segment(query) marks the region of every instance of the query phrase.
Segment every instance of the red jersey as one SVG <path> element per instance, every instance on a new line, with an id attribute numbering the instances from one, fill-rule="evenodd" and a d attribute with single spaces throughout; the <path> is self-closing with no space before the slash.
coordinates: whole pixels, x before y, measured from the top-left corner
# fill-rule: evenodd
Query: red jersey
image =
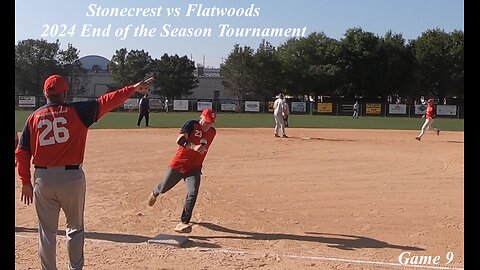
<path id="1" fill-rule="evenodd" d="M 203 162 L 205 158 L 208 151 L 203 154 L 187 148 L 180 146 L 179 147 L 175 155 L 171 161 L 169 166 L 174 169 L 182 173 L 186 173 L 191 172 L 197 170 L 201 170 Z M 198 144 L 205 143 L 207 150 L 211 144 L 216 134 L 216 131 L 214 127 L 212 127 L 208 130 L 206 132 L 201 129 L 200 123 L 196 120 L 192 120 L 185 123 L 180 132 L 181 133 L 187 133 L 189 141 L 194 144 Z"/>
<path id="2" fill-rule="evenodd" d="M 427 108 L 426 117 L 427 119 L 431 119 L 436 117 L 436 114 L 434 106 L 430 106 L 430 104 Z"/>
<path id="3" fill-rule="evenodd" d="M 26 184 L 30 183 L 30 160 L 33 155 L 32 164 L 43 167 L 56 166 L 74 165 L 83 163 L 88 129 L 91 125 L 107 113 L 122 103 L 134 93 L 134 86 L 128 86 L 119 90 L 100 96 L 97 100 L 81 102 L 65 103 L 49 103 L 39 108 L 28 117 L 21 135 L 16 152 L 16 158 L 19 176 L 22 182 Z"/>

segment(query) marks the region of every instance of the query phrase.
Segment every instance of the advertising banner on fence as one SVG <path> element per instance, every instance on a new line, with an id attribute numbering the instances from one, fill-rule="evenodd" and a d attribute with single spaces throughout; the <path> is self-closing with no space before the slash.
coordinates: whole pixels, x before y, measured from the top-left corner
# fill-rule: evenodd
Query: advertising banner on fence
<path id="1" fill-rule="evenodd" d="M 456 116 L 457 106 L 455 105 L 437 105 L 437 115 L 441 115 Z"/>
<path id="2" fill-rule="evenodd" d="M 332 110 L 333 106 L 332 103 L 317 103 L 317 111 L 323 113 L 331 113 L 334 111 Z"/>
<path id="3" fill-rule="evenodd" d="M 173 103 L 173 110 L 176 111 L 188 111 L 188 100 L 174 100 Z"/>
<path id="4" fill-rule="evenodd" d="M 236 100 L 221 100 L 221 110 L 224 111 L 236 111 Z"/>
<path id="5" fill-rule="evenodd" d="M 426 112 L 427 106 L 422 104 L 418 105 L 414 105 L 415 109 L 415 113 L 416 115 L 425 114 Z"/>
<path id="6" fill-rule="evenodd" d="M 89 99 L 85 97 L 73 97 L 72 100 L 74 102 L 79 102 L 88 101 Z"/>
<path id="7" fill-rule="evenodd" d="M 304 102 L 292 102 L 291 105 L 291 111 L 294 112 L 306 112 L 306 103 Z"/>
<path id="8" fill-rule="evenodd" d="M 210 101 L 198 101 L 197 104 L 197 111 L 203 111 L 205 109 L 212 109 L 212 102 Z"/>
<path id="9" fill-rule="evenodd" d="M 389 104 L 389 114 L 406 114 L 407 112 L 407 105 L 405 104 Z"/>
<path id="10" fill-rule="evenodd" d="M 341 112 L 346 113 L 352 113 L 353 111 L 353 104 L 339 104 Z"/>
<path id="11" fill-rule="evenodd" d="M 19 107 L 35 107 L 36 100 L 35 96 L 19 96 Z"/>
<path id="12" fill-rule="evenodd" d="M 369 114 L 381 114 L 381 104 L 379 103 L 367 103 L 366 106 L 366 113 Z"/>
<path id="13" fill-rule="evenodd" d="M 138 109 L 139 107 L 139 99 L 129 98 L 131 99 L 127 99 L 124 103 L 123 108 L 127 110 L 131 110 Z"/>
<path id="14" fill-rule="evenodd" d="M 260 102 L 258 101 L 245 101 L 245 111 L 248 112 L 259 112 L 260 110 Z"/>
<path id="15" fill-rule="evenodd" d="M 163 109 L 163 104 L 161 100 L 156 98 L 152 98 L 151 100 L 150 98 L 150 103 L 149 103 L 151 111 L 152 110 L 158 110 Z"/>

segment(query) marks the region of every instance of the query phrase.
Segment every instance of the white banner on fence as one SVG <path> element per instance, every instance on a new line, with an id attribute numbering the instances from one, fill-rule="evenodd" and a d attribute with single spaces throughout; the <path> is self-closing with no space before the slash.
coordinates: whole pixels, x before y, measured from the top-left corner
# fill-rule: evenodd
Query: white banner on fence
<path id="1" fill-rule="evenodd" d="M 212 102 L 210 101 L 198 101 L 197 104 L 197 111 L 203 111 L 205 109 L 212 109 Z"/>
<path id="2" fill-rule="evenodd" d="M 248 112 L 258 112 L 260 111 L 259 106 L 260 108 L 260 102 L 258 101 L 245 101 L 245 111 Z"/>
<path id="3" fill-rule="evenodd" d="M 163 109 L 163 104 L 161 100 L 156 98 L 152 98 L 149 103 L 151 111 L 152 110 L 158 110 Z"/>
<path id="4" fill-rule="evenodd" d="M 304 102 L 291 102 L 291 111 L 294 112 L 306 112 L 306 103 Z"/>
<path id="5" fill-rule="evenodd" d="M 224 111 L 236 111 L 236 100 L 222 100 L 221 103 L 221 110 Z"/>
<path id="6" fill-rule="evenodd" d="M 417 115 L 421 114 L 425 114 L 426 112 L 427 106 L 422 104 L 418 105 L 414 105 L 415 109 L 415 114 Z"/>
<path id="7" fill-rule="evenodd" d="M 125 100 L 123 107 L 125 108 L 123 109 L 129 110 L 138 109 L 139 107 L 139 99 L 132 98 Z"/>
<path id="8" fill-rule="evenodd" d="M 35 107 L 36 101 L 35 103 L 36 97 L 34 96 L 19 96 L 19 107 Z"/>
<path id="9" fill-rule="evenodd" d="M 405 104 L 389 104 L 389 114 L 406 114 L 407 112 L 407 105 Z"/>
<path id="10" fill-rule="evenodd" d="M 188 111 L 188 100 L 174 100 L 173 103 L 173 110 L 176 111 Z"/>
<path id="11" fill-rule="evenodd" d="M 89 99 L 85 97 L 73 97 L 72 100 L 74 102 L 81 102 L 88 101 Z"/>
<path id="12" fill-rule="evenodd" d="M 456 105 L 437 105 L 437 115 L 443 115 L 454 116 L 456 115 L 457 107 Z"/>

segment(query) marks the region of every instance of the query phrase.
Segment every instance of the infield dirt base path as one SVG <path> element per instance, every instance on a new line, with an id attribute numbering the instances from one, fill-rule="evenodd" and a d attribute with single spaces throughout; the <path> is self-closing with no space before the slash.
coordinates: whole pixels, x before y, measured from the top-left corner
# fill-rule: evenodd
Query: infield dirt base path
<path id="1" fill-rule="evenodd" d="M 217 136 L 205 161 L 200 191 L 193 215 L 193 230 L 185 247 L 146 244 L 147 240 L 159 234 L 177 234 L 172 230 L 179 220 L 185 195 L 185 187 L 183 181 L 160 198 L 154 207 L 147 206 L 147 198 L 153 187 L 162 180 L 168 164 L 176 150 L 175 139 L 179 129 L 89 130 L 84 166 L 87 182 L 85 221 L 86 236 L 84 269 L 281 269 L 402 269 L 397 258 L 403 252 L 409 252 L 410 256 L 440 256 L 438 264 L 428 266 L 464 268 L 464 132 L 441 132 L 440 137 L 429 131 L 419 143 L 414 138 L 419 131 L 306 129 L 287 129 L 288 138 L 273 138 L 273 129 L 217 129 Z M 15 195 L 15 269 L 39 269 L 37 220 L 34 207 L 25 205 L 20 201 L 21 185 L 17 175 Z M 67 269 L 67 257 L 64 233 L 66 220 L 61 212 L 57 242 L 57 264 L 59 269 Z"/>

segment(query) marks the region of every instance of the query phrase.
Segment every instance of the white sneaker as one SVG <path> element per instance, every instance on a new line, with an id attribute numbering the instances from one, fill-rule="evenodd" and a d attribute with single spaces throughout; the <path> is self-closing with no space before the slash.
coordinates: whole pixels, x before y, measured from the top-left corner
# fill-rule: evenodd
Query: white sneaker
<path id="1" fill-rule="evenodd" d="M 153 192 L 151 192 L 148 198 L 148 204 L 149 206 L 153 206 L 156 202 L 157 196 L 155 196 Z"/>
<path id="2" fill-rule="evenodd" d="M 192 231 L 192 227 L 188 224 L 186 224 L 182 222 L 181 222 L 179 223 L 178 223 L 174 229 L 175 232 L 182 233 L 190 233 Z"/>

